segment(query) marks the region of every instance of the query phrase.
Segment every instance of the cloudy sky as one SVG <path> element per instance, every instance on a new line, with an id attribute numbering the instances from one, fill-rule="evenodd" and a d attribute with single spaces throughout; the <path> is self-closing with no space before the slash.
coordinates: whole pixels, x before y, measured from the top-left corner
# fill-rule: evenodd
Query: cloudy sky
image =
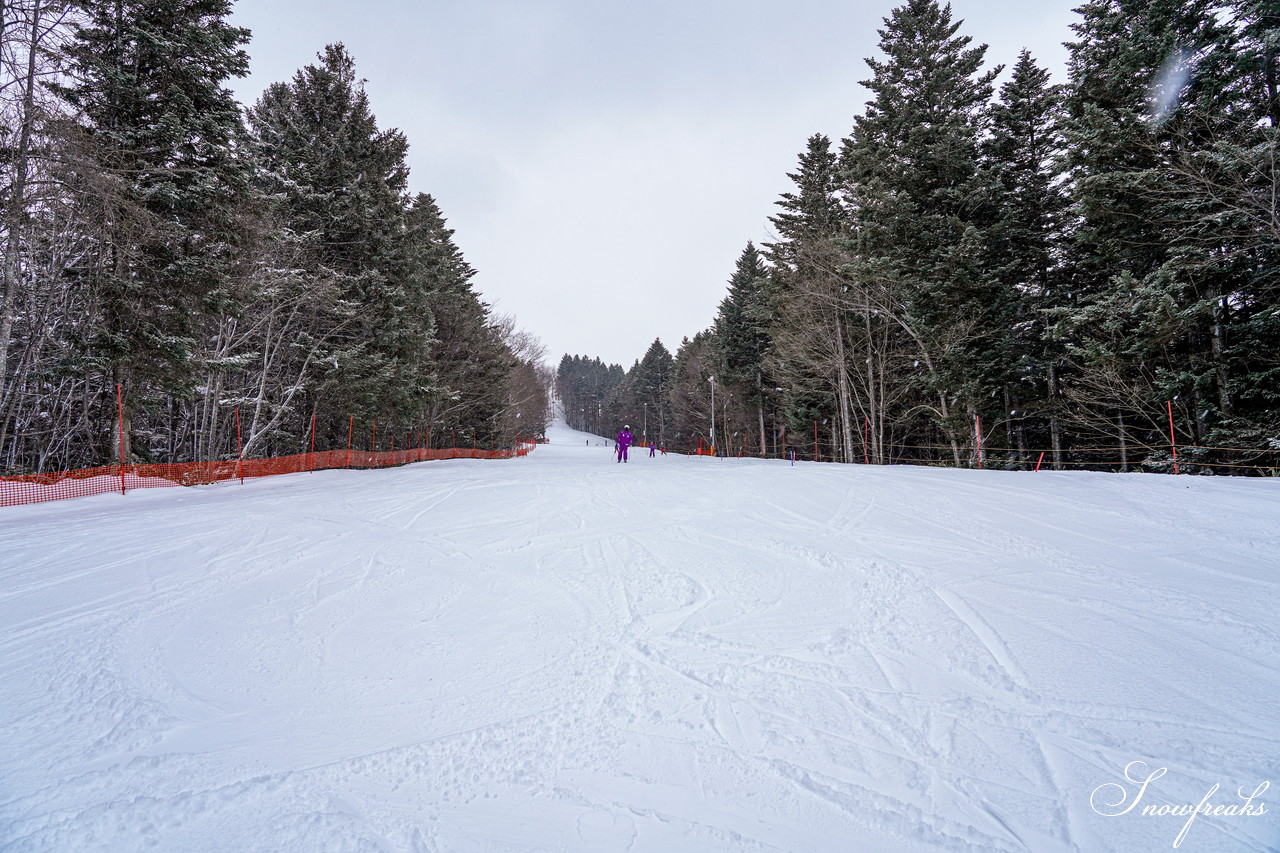
<path id="1" fill-rule="evenodd" d="M 478 272 L 476 284 L 486 300 L 545 341 L 553 365 L 567 351 L 630 366 L 657 336 L 671 349 L 711 323 L 736 259 L 747 242 L 770 240 L 769 218 L 808 137 L 819 131 L 836 140 L 847 135 L 868 94 L 857 82 L 869 76 L 863 58 L 876 55 L 879 26 L 899 0 L 694 0 L 635 3 L 583 0 L 238 0 L 232 21 L 253 31 L 251 76 L 232 85 L 242 100 L 251 104 L 271 82 L 288 79 L 327 43 L 342 41 L 354 56 L 381 127 L 399 127 L 410 139 L 411 190 L 433 193 L 449 220 L 460 248 Z M 964 34 L 989 45 L 988 62 L 1009 66 L 1025 46 L 1061 81 L 1074 0 L 952 0 Z"/>

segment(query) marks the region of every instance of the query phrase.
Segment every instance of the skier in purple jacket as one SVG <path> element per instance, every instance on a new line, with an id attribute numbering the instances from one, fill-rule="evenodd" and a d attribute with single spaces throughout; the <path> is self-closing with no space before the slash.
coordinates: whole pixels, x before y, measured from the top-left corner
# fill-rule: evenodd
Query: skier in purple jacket
<path id="1" fill-rule="evenodd" d="M 633 441 L 633 434 L 631 433 L 629 425 L 625 425 L 623 429 L 617 436 L 617 446 L 618 462 L 628 462 L 628 449 Z"/>

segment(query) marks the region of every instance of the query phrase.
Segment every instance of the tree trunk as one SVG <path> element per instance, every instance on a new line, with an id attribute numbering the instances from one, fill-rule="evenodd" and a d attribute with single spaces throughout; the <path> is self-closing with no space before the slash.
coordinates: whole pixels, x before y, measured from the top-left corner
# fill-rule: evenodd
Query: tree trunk
<path id="1" fill-rule="evenodd" d="M 1048 387 L 1050 407 L 1050 423 L 1051 445 L 1053 457 L 1053 467 L 1057 470 L 1062 469 L 1062 447 L 1061 426 L 1057 414 L 1057 402 L 1058 394 L 1056 365 L 1051 363 L 1048 372 Z"/>
<path id="2" fill-rule="evenodd" d="M 1003 388 L 1004 411 L 1005 413 L 1004 420 L 1006 435 L 1006 444 L 1008 448 L 1013 449 L 1015 445 L 1013 424 L 1012 423 L 1012 408 L 1008 385 L 1004 383 Z M 1013 460 L 1015 464 L 1021 462 L 1021 453 L 1014 451 Z"/>
<path id="3" fill-rule="evenodd" d="M 760 447 L 761 457 L 765 457 L 765 426 L 763 380 L 761 371 L 757 370 L 756 373 L 757 409 Z"/>
<path id="4" fill-rule="evenodd" d="M 130 384 L 124 370 L 118 367 L 113 373 L 114 385 L 119 386 L 121 396 L 112 419 L 113 432 L 112 439 L 112 459 L 117 464 L 124 465 L 129 463 L 133 456 L 131 445 L 131 415 L 129 403 Z"/>
<path id="5" fill-rule="evenodd" d="M 15 148 L 10 154 L 13 164 L 13 177 L 9 203 L 5 212 L 7 235 L 3 268 L 2 302 L 0 302 L 0 401 L 3 401 L 8 373 L 8 355 L 16 312 L 18 272 L 18 258 L 21 248 L 23 225 L 27 212 L 26 190 L 29 179 L 32 126 L 34 121 L 34 92 L 40 30 L 41 0 L 35 0 L 31 12 L 31 26 L 26 71 L 24 75 L 19 137 Z M 0 5 L 0 20 L 4 19 L 4 7 Z"/>
<path id="6" fill-rule="evenodd" d="M 1118 411 L 1117 414 L 1117 420 L 1120 444 L 1121 462 L 1121 471 L 1127 473 L 1129 469 L 1128 462 L 1128 455 L 1127 446 L 1128 442 L 1126 425 L 1123 417 L 1123 413 Z"/>
<path id="7" fill-rule="evenodd" d="M 840 314 L 840 309 L 838 304 L 834 309 L 836 341 L 837 372 L 839 407 L 839 416 L 843 438 L 842 461 L 850 462 L 849 454 L 851 450 L 852 440 L 849 430 L 849 425 L 851 414 L 851 400 L 850 385 L 844 345 L 843 330 Z"/>
<path id="8" fill-rule="evenodd" d="M 863 431 L 863 442 L 866 446 L 871 439 L 869 425 L 873 422 L 878 423 L 880 397 L 883 393 L 883 382 L 877 383 L 875 351 L 875 339 L 871 316 L 869 298 L 864 303 L 863 317 L 866 346 L 865 368 L 867 377 L 868 397 L 867 413 Z M 880 460 L 878 452 L 872 452 L 871 447 L 864 447 L 864 454 L 867 459 L 878 464 Z"/>
<path id="9" fill-rule="evenodd" d="M 1222 298 L 1215 306 L 1212 330 L 1211 347 L 1213 359 L 1215 363 L 1215 376 L 1218 392 L 1220 412 L 1224 415 L 1230 414 L 1232 405 L 1228 383 L 1228 376 L 1226 362 L 1224 356 L 1223 325 L 1223 316 L 1227 309 L 1226 299 Z"/>

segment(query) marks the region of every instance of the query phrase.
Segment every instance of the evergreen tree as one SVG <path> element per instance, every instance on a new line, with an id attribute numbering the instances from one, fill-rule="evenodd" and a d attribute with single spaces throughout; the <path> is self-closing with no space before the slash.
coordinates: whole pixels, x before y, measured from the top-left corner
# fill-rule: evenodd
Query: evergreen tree
<path id="1" fill-rule="evenodd" d="M 557 373 L 556 386 L 567 423 L 575 429 L 607 437 L 615 424 L 621 425 L 622 415 L 612 409 L 617 397 L 615 390 L 626 380 L 626 373 L 620 365 L 606 365 L 598 358 L 564 355 Z"/>
<path id="2" fill-rule="evenodd" d="M 637 366 L 632 380 L 635 398 L 642 410 L 641 428 L 645 431 L 644 440 L 655 440 L 662 446 L 666 445 L 669 401 L 674 363 L 673 357 L 659 339 L 655 339 Z M 647 431 L 642 424 L 648 422 Z"/>
<path id="3" fill-rule="evenodd" d="M 1228 402 L 1226 365 L 1218 342 L 1234 276 L 1228 264 L 1185 242 L 1190 203 L 1172 178 L 1176 163 L 1233 131 L 1241 89 L 1233 80 L 1239 59 L 1232 34 L 1209 0 L 1168 0 L 1141 2 L 1094 0 L 1080 7 L 1069 67 L 1071 78 L 1065 126 L 1075 219 L 1070 271 L 1070 299 L 1059 311 L 1055 333 L 1068 344 L 1074 371 L 1067 388 L 1077 432 L 1092 439 L 1119 442 L 1124 462 L 1135 432 L 1143 444 L 1161 444 L 1164 401 L 1178 397 L 1185 425 L 1202 444 L 1212 426 L 1210 412 Z"/>
<path id="4" fill-rule="evenodd" d="M 765 409 L 770 396 L 766 390 L 766 361 L 771 345 L 770 327 L 775 315 L 769 272 L 761 255 L 749 241 L 736 263 L 735 270 L 729 281 L 728 293 L 721 303 L 714 327 L 720 375 L 717 379 L 732 387 L 741 405 L 755 414 L 757 436 L 765 436 Z"/>
<path id="5" fill-rule="evenodd" d="M 776 267 L 803 274 L 833 266 L 830 255 L 834 238 L 843 234 L 847 227 L 843 208 L 839 197 L 840 183 L 838 159 L 832 150 L 829 138 L 822 134 L 815 134 L 808 139 L 806 150 L 800 155 L 797 171 L 788 175 L 799 192 L 783 193 L 780 200 L 774 203 L 783 210 L 769 218 L 780 239 L 765 246 L 769 259 Z"/>
<path id="6" fill-rule="evenodd" d="M 773 317 L 769 330 L 768 367 L 771 377 L 764 390 L 764 406 L 780 407 L 784 422 L 796 436 L 810 436 L 809 424 L 834 419 L 842 422 L 847 453 L 850 420 L 855 406 L 846 344 L 849 333 L 848 281 L 841 271 L 850 259 L 840 241 L 850 230 L 840 196 L 840 176 L 837 158 L 826 135 L 816 134 L 810 137 L 795 172 L 788 174 L 798 192 L 783 194 L 775 204 L 783 210 L 770 219 L 780 239 L 765 246 L 774 267 L 768 289 Z M 777 445 L 784 425 L 774 424 L 771 433 Z"/>
<path id="7" fill-rule="evenodd" d="M 312 304 L 312 335 L 332 342 L 317 364 L 327 366 L 325 375 L 316 377 L 301 422 L 318 410 L 330 432 L 344 432 L 348 417 L 413 422 L 420 415 L 434 386 L 428 349 L 434 323 L 428 298 L 431 287 L 430 250 L 421 223 L 410 226 L 405 137 L 398 130 L 380 131 L 350 55 L 341 44 L 326 46 L 317 64 L 303 67 L 289 83 L 273 83 L 250 112 L 264 191 L 278 199 L 277 213 L 288 236 L 303 247 L 299 262 L 328 300 Z"/>
<path id="8" fill-rule="evenodd" d="M 1055 454 L 1051 464 L 1060 465 L 1062 437 L 1057 380 L 1062 355 L 1060 345 L 1047 339 L 1045 311 L 1061 296 L 1059 285 L 1067 200 L 1059 179 L 1058 164 L 1063 148 L 1061 132 L 1062 88 L 1050 85 L 1049 76 L 1024 49 L 1013 69 L 1011 79 L 1001 87 L 1000 98 L 993 110 L 991 135 L 986 146 L 986 157 L 997 186 L 997 217 L 991 230 L 990 249 L 993 272 L 998 282 L 995 305 L 990 306 L 999 330 L 981 364 L 984 387 L 1000 389 L 1001 417 L 989 426 L 1005 425 L 1008 446 L 1024 450 L 1029 416 L 1036 416 L 1030 424 L 1038 433 L 1047 420 L 1047 434 Z"/>
<path id="9" fill-rule="evenodd" d="M 424 299 L 435 319 L 435 341 L 428 341 L 430 361 L 435 371 L 435 386 L 428 391 L 429 421 L 438 432 L 448 429 L 472 435 L 500 434 L 497 418 L 508 404 L 512 374 L 519 365 L 490 321 L 489 309 L 471 285 L 475 272 L 453 240 L 453 234 L 434 199 L 428 195 L 416 196 L 408 216 L 410 243 L 414 247 L 416 275 L 421 278 Z"/>
<path id="10" fill-rule="evenodd" d="M 887 292 L 881 306 L 911 338 L 924 371 L 914 411 L 932 412 L 934 424 L 951 443 L 954 460 L 959 463 L 961 438 L 969 432 L 978 402 L 986 393 L 977 381 L 979 364 L 999 321 L 990 312 L 996 285 L 987 264 L 994 189 L 991 176 L 982 166 L 979 146 L 988 125 L 992 82 L 1001 69 L 982 72 L 985 45 L 970 48 L 970 37 L 957 35 L 962 22 L 952 20 L 951 9 L 933 0 L 910 0 L 886 18 L 879 45 L 886 58 L 867 60 L 874 75 L 864 83 L 874 95 L 841 152 L 846 178 L 846 199 L 854 214 L 856 262 L 850 273 L 859 280 L 877 282 Z"/>
<path id="11" fill-rule="evenodd" d="M 1219 380 L 1228 393 L 1218 402 L 1225 415 L 1209 439 L 1212 444 L 1256 448 L 1280 445 L 1280 361 L 1271 356 L 1280 349 L 1280 206 L 1280 93 L 1280 0 L 1242 0 L 1237 4 L 1239 16 L 1239 82 L 1245 113 L 1232 133 L 1220 135 L 1214 145 L 1176 164 L 1201 215 L 1192 242 L 1203 256 L 1208 245 L 1235 261 L 1234 290 L 1218 302 L 1210 346 L 1217 351 L 1228 375 Z M 1234 457 L 1237 464 L 1255 463 L 1267 458 L 1254 453 Z"/>
<path id="12" fill-rule="evenodd" d="M 71 79 L 55 89 L 76 114 L 89 160 L 80 166 L 85 203 L 95 209 L 103 224 L 97 248 L 74 275 L 97 290 L 100 307 L 99 334 L 89 343 L 89 357 L 125 393 L 125 424 L 110 431 L 125 436 L 124 454 L 150 455 L 150 447 L 132 447 L 130 422 L 139 410 L 156 410 L 167 394 L 189 396 L 196 336 L 227 287 L 240 235 L 236 215 L 248 190 L 249 168 L 239 153 L 242 130 L 240 110 L 224 81 L 247 72 L 247 56 L 241 47 L 250 34 L 227 23 L 230 0 L 94 0 L 81 4 L 84 19 L 66 53 Z"/>

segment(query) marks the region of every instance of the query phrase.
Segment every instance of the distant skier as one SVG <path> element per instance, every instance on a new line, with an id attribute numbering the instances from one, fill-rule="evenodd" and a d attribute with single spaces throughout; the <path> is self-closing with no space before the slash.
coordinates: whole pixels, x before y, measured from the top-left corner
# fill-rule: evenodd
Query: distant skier
<path id="1" fill-rule="evenodd" d="M 617 461 L 621 463 L 628 461 L 628 449 L 633 441 L 633 435 L 630 429 L 629 425 L 625 425 L 622 431 L 618 434 L 617 441 Z"/>
<path id="2" fill-rule="evenodd" d="M 651 443 L 649 446 L 650 453 L 649 454 L 650 458 L 656 458 L 656 445 Z"/>

